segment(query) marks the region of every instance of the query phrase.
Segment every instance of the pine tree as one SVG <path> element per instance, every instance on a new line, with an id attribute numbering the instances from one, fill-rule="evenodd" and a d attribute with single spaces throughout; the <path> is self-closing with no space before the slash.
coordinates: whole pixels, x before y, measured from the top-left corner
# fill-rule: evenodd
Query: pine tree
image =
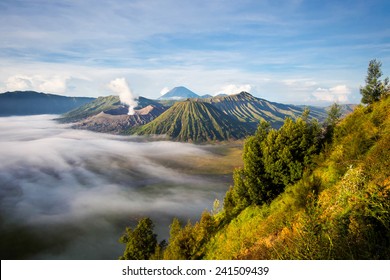
<path id="1" fill-rule="evenodd" d="M 124 244 L 126 244 L 126 247 L 123 256 L 120 257 L 120 259 L 129 260 L 147 260 L 154 254 L 157 244 L 157 235 L 153 233 L 154 225 L 150 218 L 142 218 L 138 223 L 135 229 L 133 229 L 127 226 L 125 234 L 121 237 L 119 241 Z"/>
<path id="2" fill-rule="evenodd" d="M 367 72 L 367 76 L 365 80 L 366 86 L 360 88 L 360 92 L 362 96 L 361 102 L 364 104 L 371 104 L 377 101 L 384 96 L 389 94 L 390 88 L 389 83 L 389 79 L 388 77 L 383 81 L 380 80 L 383 74 L 381 69 L 382 63 L 375 59 L 374 59 L 369 62 L 369 64 Z"/>
<path id="3" fill-rule="evenodd" d="M 324 127 L 325 131 L 324 135 L 325 139 L 326 142 L 330 142 L 333 136 L 334 130 L 336 125 L 339 121 L 342 114 L 341 110 L 341 106 L 336 103 L 334 103 L 329 109 L 327 113 L 327 117 L 324 123 Z"/>
<path id="4" fill-rule="evenodd" d="M 227 193 L 224 200 L 224 206 L 225 214 L 228 219 L 233 217 L 239 213 L 249 205 L 260 205 L 269 202 L 282 192 L 283 192 L 286 186 L 299 180 L 302 176 L 305 168 L 309 167 L 312 163 L 312 157 L 319 152 L 321 130 L 317 121 L 308 121 L 309 110 L 305 110 L 303 116 L 294 121 L 287 117 L 283 126 L 278 130 L 270 129 L 270 125 L 266 122 L 261 122 L 255 135 L 248 138 L 245 143 L 243 155 L 244 167 L 235 170 L 233 175 L 234 185 Z"/>

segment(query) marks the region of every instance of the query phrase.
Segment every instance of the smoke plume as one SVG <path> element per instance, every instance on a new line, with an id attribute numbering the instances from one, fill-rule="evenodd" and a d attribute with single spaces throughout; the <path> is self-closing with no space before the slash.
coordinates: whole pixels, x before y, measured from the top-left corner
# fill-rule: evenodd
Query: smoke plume
<path id="1" fill-rule="evenodd" d="M 112 91 L 118 94 L 122 103 L 129 106 L 128 116 L 129 115 L 134 115 L 134 108 L 138 106 L 138 103 L 135 96 L 129 87 L 125 79 L 126 78 L 118 78 L 111 81 L 108 86 Z"/>

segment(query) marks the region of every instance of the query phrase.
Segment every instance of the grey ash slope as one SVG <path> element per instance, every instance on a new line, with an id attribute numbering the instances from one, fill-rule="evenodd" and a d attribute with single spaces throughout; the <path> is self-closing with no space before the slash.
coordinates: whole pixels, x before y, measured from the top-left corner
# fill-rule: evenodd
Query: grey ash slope
<path id="1" fill-rule="evenodd" d="M 58 121 L 66 123 L 74 123 L 73 128 L 81 129 L 85 129 L 98 132 L 117 134 L 126 134 L 131 129 L 138 126 L 146 124 L 154 119 L 167 109 L 158 102 L 142 97 L 139 97 L 138 102 L 138 106 L 135 110 L 135 115 L 128 115 L 128 106 L 122 105 L 118 96 L 108 96 L 106 97 L 100 97 L 92 102 L 89 103 L 65 114 L 58 119 Z"/>
<path id="2" fill-rule="evenodd" d="M 103 112 L 114 115 L 127 114 L 126 106 L 122 105 L 120 101 L 119 96 L 115 96 L 111 95 L 113 96 L 100 97 L 93 101 L 71 111 L 64 114 L 58 119 L 60 122 L 69 123 L 76 122 L 84 120 L 89 117 L 94 116 Z M 134 109 L 141 109 L 145 107 L 150 105 L 158 107 L 162 110 L 166 108 L 159 103 L 153 100 L 142 97 L 139 97 L 138 102 L 138 107 Z"/>

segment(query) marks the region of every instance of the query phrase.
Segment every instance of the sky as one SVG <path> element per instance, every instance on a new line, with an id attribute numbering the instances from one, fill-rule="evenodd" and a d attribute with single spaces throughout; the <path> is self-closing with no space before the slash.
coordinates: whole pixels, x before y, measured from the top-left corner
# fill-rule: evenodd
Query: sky
<path id="1" fill-rule="evenodd" d="M 105 96 L 114 94 L 109 85 L 115 79 L 125 79 L 135 94 L 149 98 L 157 98 L 169 89 L 178 86 L 184 86 L 201 95 L 222 93 L 233 94 L 245 90 L 258 97 L 281 103 L 325 105 L 335 102 L 344 103 L 359 103 L 361 98 L 358 88 L 363 87 L 369 61 L 375 58 L 383 62 L 382 70 L 385 77 L 390 75 L 390 2 L 386 0 L 326 1 L 306 0 L 244 0 L 240 1 L 226 0 L 126 0 L 101 1 L 51 0 L 0 0 L 0 92 L 19 90 L 33 90 L 70 96 Z"/>

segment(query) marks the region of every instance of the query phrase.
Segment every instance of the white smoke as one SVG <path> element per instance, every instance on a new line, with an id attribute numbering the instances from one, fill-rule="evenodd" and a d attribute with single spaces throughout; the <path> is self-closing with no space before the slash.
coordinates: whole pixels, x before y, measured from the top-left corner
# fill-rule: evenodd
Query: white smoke
<path id="1" fill-rule="evenodd" d="M 108 86 L 112 91 L 118 94 L 122 103 L 129 106 L 128 116 L 129 115 L 134 115 L 135 111 L 134 112 L 134 108 L 138 106 L 138 103 L 135 96 L 129 87 L 127 82 L 126 82 L 125 78 L 118 78 L 111 81 Z"/>

